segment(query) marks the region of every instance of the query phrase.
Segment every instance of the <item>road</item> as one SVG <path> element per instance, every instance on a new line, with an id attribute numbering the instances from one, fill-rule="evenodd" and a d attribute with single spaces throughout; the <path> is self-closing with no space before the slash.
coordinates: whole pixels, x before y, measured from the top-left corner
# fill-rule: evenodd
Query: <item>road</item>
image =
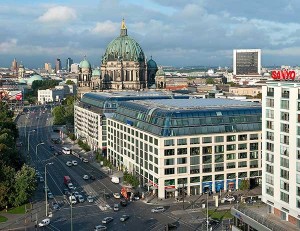
<path id="1" fill-rule="evenodd" d="M 51 113 L 49 109 L 43 112 L 39 109 L 43 107 L 32 107 L 30 111 L 20 116 L 17 121 L 23 145 L 22 149 L 26 156 L 28 146 L 26 141 L 29 140 L 29 154 L 28 159 L 33 167 L 35 165 L 43 177 L 44 175 L 45 164 L 52 162 L 52 165 L 47 165 L 47 184 L 55 199 L 48 199 L 50 206 L 55 201 L 61 205 L 61 209 L 57 211 L 52 211 L 51 224 L 43 229 L 48 230 L 71 230 L 71 208 L 69 202 L 64 198 L 63 189 L 66 188 L 63 182 L 63 177 L 66 175 L 70 176 L 72 181 L 76 188 L 75 190 L 82 194 L 86 198 L 88 194 L 95 197 L 94 203 L 78 203 L 72 207 L 72 216 L 73 230 L 93 230 L 94 226 L 101 224 L 101 220 L 105 217 L 110 216 L 114 218 L 114 222 L 107 224 L 108 230 L 143 230 L 147 231 L 156 230 L 164 230 L 166 224 L 177 221 L 178 225 L 178 230 L 202 230 L 202 224 L 205 219 L 205 215 L 200 212 L 190 212 L 177 213 L 175 212 L 182 209 L 182 204 L 172 204 L 169 206 L 165 206 L 166 211 L 158 214 L 151 213 L 151 209 L 157 206 L 147 204 L 141 201 L 130 202 L 127 207 L 120 207 L 120 211 L 115 212 L 111 209 L 102 211 L 99 206 L 105 202 L 112 208 L 115 203 L 119 203 L 119 199 L 111 198 L 104 200 L 103 193 L 109 193 L 120 192 L 121 185 L 111 183 L 109 176 L 89 163 L 83 163 L 77 158 L 71 155 L 63 155 L 53 156 L 54 151 L 50 151 L 52 128 L 52 120 Z M 32 220 L 40 221 L 45 218 L 45 195 L 43 189 L 44 182 L 40 182 L 34 200 L 33 207 L 40 206 L 34 210 L 39 212 L 32 214 Z M 78 164 L 77 166 L 68 167 L 65 162 L 73 160 L 77 160 Z M 93 174 L 97 180 L 82 180 L 85 174 L 89 175 Z M 120 217 L 124 214 L 130 215 L 130 219 L 125 222 L 120 222 Z M 55 145 L 55 150 L 60 150 L 61 145 Z M 34 229 L 33 227 L 28 227 L 27 230 Z M 29 132 L 33 130 L 34 128 L 36 132 Z M 43 141 L 44 144 L 37 145 Z M 199 207 L 201 205 L 195 204 Z"/>

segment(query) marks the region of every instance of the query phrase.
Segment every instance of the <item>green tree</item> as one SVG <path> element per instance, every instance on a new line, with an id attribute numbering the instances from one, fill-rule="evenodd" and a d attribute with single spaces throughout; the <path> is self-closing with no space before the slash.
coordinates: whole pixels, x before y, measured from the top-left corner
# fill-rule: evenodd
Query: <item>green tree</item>
<path id="1" fill-rule="evenodd" d="M 36 184 L 36 176 L 34 168 L 31 167 L 27 165 L 23 165 L 23 167 L 17 173 L 15 177 L 15 183 L 14 188 L 15 196 L 12 204 L 15 206 L 19 206 L 23 204 L 28 201 L 30 197 L 35 190 L 37 185 Z"/>
<path id="2" fill-rule="evenodd" d="M 66 124 L 65 115 L 65 107 L 63 106 L 58 106 L 54 108 L 52 113 L 54 117 L 54 119 L 53 124 L 56 125 L 62 125 Z"/>
<path id="3" fill-rule="evenodd" d="M 0 189 L 0 208 L 4 208 L 4 207 L 9 205 L 9 203 L 14 197 L 14 190 L 13 190 L 15 178 L 15 171 L 12 167 L 3 165 L 3 163 L 0 163 L 0 174 L 2 177 L 1 176 Z"/>
<path id="4" fill-rule="evenodd" d="M 214 82 L 213 78 L 210 77 L 206 79 L 206 84 L 215 84 L 215 80 Z"/>
<path id="5" fill-rule="evenodd" d="M 39 90 L 43 90 L 51 88 L 53 88 L 59 84 L 59 81 L 55 80 L 36 80 L 32 82 L 32 86 L 31 87 L 33 94 L 33 96 L 37 96 L 38 89 Z"/>
<path id="6" fill-rule="evenodd" d="M 240 181 L 239 189 L 242 190 L 248 190 L 250 187 L 250 183 L 248 179 L 242 179 L 241 183 Z"/>
<path id="7" fill-rule="evenodd" d="M 67 85 L 71 85 L 76 84 L 71 80 L 67 80 L 66 83 Z"/>

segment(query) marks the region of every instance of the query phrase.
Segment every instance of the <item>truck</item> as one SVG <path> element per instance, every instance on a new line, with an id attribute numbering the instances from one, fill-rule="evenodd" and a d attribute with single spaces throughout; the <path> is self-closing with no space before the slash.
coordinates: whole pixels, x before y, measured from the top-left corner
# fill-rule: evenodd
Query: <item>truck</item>
<path id="1" fill-rule="evenodd" d="M 67 187 L 70 182 L 71 184 L 71 178 L 68 176 L 64 176 L 64 183 Z"/>

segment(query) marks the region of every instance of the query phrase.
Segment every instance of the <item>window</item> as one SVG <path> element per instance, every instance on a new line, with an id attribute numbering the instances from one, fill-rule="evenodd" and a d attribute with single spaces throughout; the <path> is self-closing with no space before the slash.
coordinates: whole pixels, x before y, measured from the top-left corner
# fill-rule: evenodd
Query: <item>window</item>
<path id="1" fill-rule="evenodd" d="M 225 168 L 230 169 L 235 168 L 236 163 L 234 162 L 229 162 L 228 164 L 227 162 L 227 167 Z"/>
<path id="2" fill-rule="evenodd" d="M 215 146 L 215 153 L 223 153 L 224 151 L 224 145 L 219 145 Z"/>
<path id="3" fill-rule="evenodd" d="M 177 164 L 186 164 L 187 162 L 187 158 L 185 157 L 183 158 L 177 158 Z"/>
<path id="4" fill-rule="evenodd" d="M 289 159 L 288 159 L 281 157 L 280 160 L 280 164 L 282 167 L 289 168 Z"/>
<path id="5" fill-rule="evenodd" d="M 274 183 L 273 176 L 271 176 L 267 174 L 266 175 L 266 183 L 273 185 L 274 185 Z"/>
<path id="6" fill-rule="evenodd" d="M 236 141 L 236 136 L 234 135 L 229 135 L 231 136 L 227 136 L 227 142 L 231 142 Z"/>
<path id="7" fill-rule="evenodd" d="M 238 166 L 239 168 L 246 167 L 247 167 L 247 161 L 241 161 L 243 162 L 238 162 Z"/>
<path id="8" fill-rule="evenodd" d="M 272 121 L 268 121 L 267 119 L 266 124 L 266 128 L 269 129 L 273 130 L 274 128 L 274 122 Z"/>
<path id="9" fill-rule="evenodd" d="M 239 172 L 238 174 L 238 178 L 247 178 L 247 172 Z"/>
<path id="10" fill-rule="evenodd" d="M 202 169 L 203 173 L 205 173 L 212 172 L 212 165 L 210 164 L 206 164 L 208 165 L 203 165 L 203 171 Z"/>
<path id="11" fill-rule="evenodd" d="M 216 136 L 215 139 L 215 143 L 224 142 L 224 136 Z"/>
<path id="12" fill-rule="evenodd" d="M 257 160 L 251 160 L 250 163 L 250 168 L 258 168 L 259 166 L 259 161 Z"/>
<path id="13" fill-rule="evenodd" d="M 190 166 L 190 174 L 196 174 L 200 173 L 200 169 L 199 165 L 195 166 Z"/>
<path id="14" fill-rule="evenodd" d="M 168 140 L 164 140 L 164 146 L 174 146 L 174 140 L 172 139 Z"/>
<path id="15" fill-rule="evenodd" d="M 215 180 L 224 180 L 224 174 L 217 174 L 219 175 L 215 175 Z"/>
<path id="16" fill-rule="evenodd" d="M 234 173 L 230 173 L 228 174 L 227 175 L 227 179 L 235 179 L 236 178 L 236 174 Z"/>
<path id="17" fill-rule="evenodd" d="M 185 138 L 183 139 L 178 139 L 177 142 L 178 145 L 186 145 L 187 143 L 187 139 Z"/>
<path id="18" fill-rule="evenodd" d="M 274 152 L 274 144 L 267 142 L 266 143 L 266 149 L 269 151 Z"/>
<path id="19" fill-rule="evenodd" d="M 212 163 L 212 156 L 210 155 L 206 155 L 202 157 L 202 163 L 204 164 L 208 163 Z"/>
<path id="20" fill-rule="evenodd" d="M 243 141 L 247 140 L 247 134 L 242 134 L 244 135 L 239 135 L 238 138 L 239 141 Z"/>
<path id="21" fill-rule="evenodd" d="M 210 146 L 206 146 L 208 147 L 203 147 L 202 150 L 202 154 L 212 154 L 212 147 Z"/>
<path id="22" fill-rule="evenodd" d="M 281 112 L 281 120 L 288 121 L 289 121 L 289 113 L 287 112 Z"/>
<path id="23" fill-rule="evenodd" d="M 230 145 L 227 145 L 227 151 L 231 151 L 236 150 L 236 145 L 234 144 Z"/>
<path id="24" fill-rule="evenodd" d="M 222 171 L 224 171 L 224 164 L 222 163 L 218 163 L 220 164 L 215 164 L 215 172 Z"/>
<path id="25" fill-rule="evenodd" d="M 289 203 L 289 195 L 287 193 L 281 192 L 280 193 L 280 199 L 285 202 L 288 203 Z"/>
<path id="26" fill-rule="evenodd" d="M 175 173 L 174 168 L 166 168 L 165 171 L 165 175 L 170 175 Z"/>
<path id="27" fill-rule="evenodd" d="M 250 151 L 258 150 L 259 146 L 259 143 L 250 143 Z"/>
<path id="28" fill-rule="evenodd" d="M 266 164 L 266 172 L 273 174 L 274 174 L 274 167 L 272 165 Z"/>
<path id="29" fill-rule="evenodd" d="M 247 148 L 247 144 L 246 143 L 244 144 L 238 144 L 238 150 L 246 150 Z"/>
<path id="30" fill-rule="evenodd" d="M 266 109 L 266 118 L 274 119 L 274 110 L 268 109 Z"/>
<path id="31" fill-rule="evenodd" d="M 266 134 L 266 139 L 273 141 L 274 141 L 274 132 L 267 131 Z"/>
<path id="32" fill-rule="evenodd" d="M 167 179 L 169 180 L 165 180 L 165 186 L 175 185 L 175 179 Z"/>
<path id="33" fill-rule="evenodd" d="M 289 136 L 281 134 L 280 137 L 280 141 L 283 145 L 284 144 L 288 145 L 289 143 Z"/>
<path id="34" fill-rule="evenodd" d="M 190 155 L 192 156 L 196 155 L 200 155 L 200 148 L 198 147 L 194 147 L 190 148 Z"/>
<path id="35" fill-rule="evenodd" d="M 212 143 L 212 137 L 203 137 L 202 139 L 202 143 Z"/>
<path id="36" fill-rule="evenodd" d="M 259 156 L 257 151 L 256 153 L 254 150 L 254 152 L 250 152 L 250 159 L 258 159 Z"/>
<path id="37" fill-rule="evenodd" d="M 281 109 L 285 109 L 288 110 L 289 108 L 289 101 L 287 100 L 281 100 Z"/>
<path id="38" fill-rule="evenodd" d="M 191 138 L 190 140 L 190 144 L 199 144 L 200 143 L 200 139 L 198 138 Z"/>
<path id="39" fill-rule="evenodd" d="M 226 157 L 227 160 L 232 160 L 236 159 L 236 154 L 234 153 L 230 153 L 232 154 L 227 154 Z"/>
<path id="40" fill-rule="evenodd" d="M 190 179 L 190 183 L 196 183 L 200 182 L 200 177 L 191 177 Z"/>
<path id="41" fill-rule="evenodd" d="M 289 183 L 282 180 L 280 180 L 280 188 L 288 192 L 289 190 Z"/>
<path id="42" fill-rule="evenodd" d="M 175 153 L 174 149 L 167 149 L 165 150 L 164 151 L 164 156 L 168 156 L 175 155 Z"/>
<path id="43" fill-rule="evenodd" d="M 243 152 L 238 154 L 239 157 L 237 158 L 242 159 L 247 158 L 247 152 Z"/>
<path id="44" fill-rule="evenodd" d="M 167 165 L 174 165 L 174 158 L 170 159 L 165 159 L 164 161 L 166 166 Z"/>
<path id="45" fill-rule="evenodd" d="M 289 90 L 287 89 L 282 89 L 282 96 L 281 94 L 282 98 L 289 98 Z"/>
<path id="46" fill-rule="evenodd" d="M 269 195 L 274 196 L 274 188 L 270 186 L 266 185 L 266 193 Z"/>
<path id="47" fill-rule="evenodd" d="M 269 107 L 274 107 L 274 99 L 271 99 L 267 98 L 266 101 L 266 106 Z"/>
<path id="48" fill-rule="evenodd" d="M 289 147 L 286 147 L 282 145 L 280 147 L 280 154 L 285 156 L 289 156 Z"/>
<path id="49" fill-rule="evenodd" d="M 194 157 L 190 157 L 190 165 L 195 165 L 200 164 L 200 156 L 192 156 Z"/>
<path id="50" fill-rule="evenodd" d="M 224 155 L 222 154 L 218 154 L 220 155 L 215 155 L 215 161 L 216 163 L 220 162 L 224 162 Z"/>
<path id="51" fill-rule="evenodd" d="M 178 174 L 182 173 L 186 173 L 187 172 L 187 168 L 185 167 L 179 167 L 178 166 L 177 171 Z"/>
<path id="52" fill-rule="evenodd" d="M 259 139 L 259 135 L 257 134 L 250 134 L 250 140 L 258 140 Z"/>
<path id="53" fill-rule="evenodd" d="M 282 169 L 280 169 L 280 176 L 285 179 L 288 180 L 289 180 L 289 171 Z"/>
<path id="54" fill-rule="evenodd" d="M 182 155 L 187 154 L 187 148 L 178 148 L 177 151 L 177 155 Z"/>

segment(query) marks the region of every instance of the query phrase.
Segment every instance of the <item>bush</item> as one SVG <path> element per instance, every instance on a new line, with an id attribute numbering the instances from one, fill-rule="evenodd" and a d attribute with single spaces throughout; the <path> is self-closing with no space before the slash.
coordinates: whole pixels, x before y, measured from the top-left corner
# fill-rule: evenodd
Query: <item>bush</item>
<path id="1" fill-rule="evenodd" d="M 69 133 L 68 136 L 72 141 L 75 141 L 76 139 L 76 137 L 74 133 Z"/>

